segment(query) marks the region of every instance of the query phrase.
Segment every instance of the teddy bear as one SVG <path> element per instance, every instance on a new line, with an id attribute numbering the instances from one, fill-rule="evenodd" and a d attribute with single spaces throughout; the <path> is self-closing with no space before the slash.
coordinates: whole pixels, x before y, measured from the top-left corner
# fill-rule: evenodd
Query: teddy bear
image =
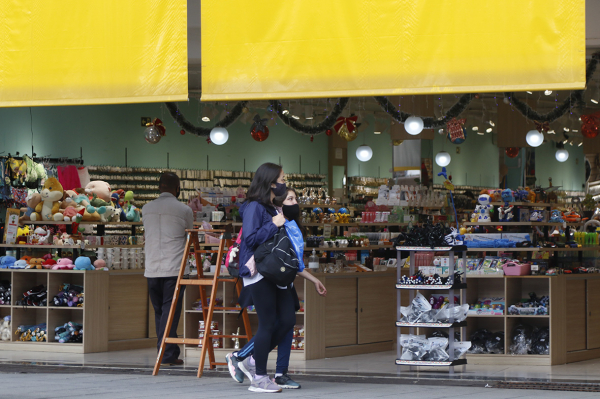
<path id="1" fill-rule="evenodd" d="M 20 211 L 23 212 L 23 216 L 19 217 L 19 224 L 23 224 L 26 221 L 31 221 L 31 215 L 35 210 L 37 206 L 42 200 L 40 193 L 35 192 L 30 194 L 26 197 L 26 201 L 27 207 L 20 208 Z"/>
<path id="2" fill-rule="evenodd" d="M 108 222 L 112 221 L 113 217 L 117 211 L 114 206 L 110 205 L 112 206 L 105 206 L 105 212 L 101 213 L 100 216 L 100 221 L 103 222 Z"/>
<path id="3" fill-rule="evenodd" d="M 63 187 L 56 178 L 52 177 L 47 179 L 41 192 L 41 202 L 35 207 L 35 212 L 30 215 L 31 221 L 38 221 L 42 220 L 49 221 L 53 220 L 58 221 L 62 219 L 62 215 L 59 211 L 60 207 L 60 200 L 62 200 L 64 194 Z"/>
<path id="4" fill-rule="evenodd" d="M 28 263 L 28 264 L 27 268 L 32 269 L 42 269 L 43 267 L 44 260 L 41 258 L 31 258 Z"/>
<path id="5" fill-rule="evenodd" d="M 75 261 L 75 265 L 74 270 L 95 270 L 94 265 L 93 267 L 89 257 L 79 256 Z"/>
<path id="6" fill-rule="evenodd" d="M 74 268 L 74 266 L 75 266 L 70 258 L 60 258 L 57 262 L 52 268 L 52 270 L 70 270 Z"/>

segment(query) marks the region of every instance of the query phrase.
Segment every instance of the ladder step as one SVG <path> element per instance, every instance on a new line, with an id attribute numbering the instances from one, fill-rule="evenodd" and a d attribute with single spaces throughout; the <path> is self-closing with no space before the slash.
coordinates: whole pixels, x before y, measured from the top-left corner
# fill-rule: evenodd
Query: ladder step
<path id="1" fill-rule="evenodd" d="M 212 286 L 213 282 L 213 280 L 197 279 L 189 279 L 185 280 L 181 280 L 180 284 L 183 285 L 187 285 L 206 286 Z"/>
<path id="2" fill-rule="evenodd" d="M 168 337 L 165 341 L 167 342 L 165 343 L 184 344 L 193 344 L 197 345 L 203 342 L 201 341 L 203 340 L 196 338 L 174 338 Z"/>
<path id="3" fill-rule="evenodd" d="M 249 339 L 247 335 L 236 335 L 214 334 L 216 335 L 210 334 L 209 337 L 212 338 L 236 338 Z"/>
<path id="4" fill-rule="evenodd" d="M 236 307 L 214 307 L 214 310 L 218 310 L 233 311 L 242 311 L 242 308 Z"/>
<path id="5" fill-rule="evenodd" d="M 218 366 L 225 366 L 229 364 L 222 362 L 210 362 L 211 366 L 217 365 Z"/>

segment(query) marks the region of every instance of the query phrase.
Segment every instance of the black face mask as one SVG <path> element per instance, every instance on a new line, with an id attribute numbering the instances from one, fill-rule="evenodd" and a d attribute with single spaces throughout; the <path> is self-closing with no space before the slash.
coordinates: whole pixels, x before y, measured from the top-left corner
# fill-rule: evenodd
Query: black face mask
<path id="1" fill-rule="evenodd" d="M 280 197 L 286 194 L 287 190 L 286 183 L 280 183 L 276 182 L 276 187 L 274 188 L 272 188 L 272 190 L 276 197 Z"/>
<path id="2" fill-rule="evenodd" d="M 285 205 L 285 203 L 282 207 L 283 213 L 286 219 L 291 220 L 297 220 L 299 216 L 300 212 L 300 209 L 298 204 L 292 205 Z"/>

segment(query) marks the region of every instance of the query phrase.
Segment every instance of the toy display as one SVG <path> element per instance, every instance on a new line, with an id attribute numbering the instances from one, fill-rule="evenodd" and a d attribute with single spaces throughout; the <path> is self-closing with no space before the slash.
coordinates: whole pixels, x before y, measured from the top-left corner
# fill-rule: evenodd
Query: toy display
<path id="1" fill-rule="evenodd" d="M 515 202 L 515 198 L 512 190 L 507 188 L 508 189 L 503 190 L 501 195 L 502 199 L 505 203 Z"/>
<path id="2" fill-rule="evenodd" d="M 7 280 L 4 280 L 0 281 L 0 305 L 10 305 L 11 303 L 11 286 L 9 281 Z"/>
<path id="3" fill-rule="evenodd" d="M 410 323 L 448 323 L 451 319 L 454 322 L 461 322 L 466 319 L 468 310 L 468 305 L 456 306 L 450 306 L 444 303 L 446 299 L 442 296 L 441 304 L 436 308 L 428 301 L 425 298 L 421 293 L 417 293 L 410 306 L 406 307 L 401 307 L 401 311 L 402 317 L 400 321 Z M 433 303 L 437 305 L 439 298 L 435 298 Z"/>
<path id="4" fill-rule="evenodd" d="M 62 343 L 82 343 L 83 339 L 83 328 L 82 324 L 69 321 L 63 325 L 55 328 L 55 341 Z"/>
<path id="5" fill-rule="evenodd" d="M 37 325 L 20 325 L 15 332 L 16 335 L 18 335 L 18 341 L 25 341 L 42 342 L 47 341 L 47 328 L 46 323 L 41 323 Z"/>
<path id="6" fill-rule="evenodd" d="M 450 360 L 447 352 L 448 342 L 448 338 L 442 337 L 433 337 L 427 338 L 423 335 L 402 334 L 400 341 L 402 348 L 401 360 L 414 361 L 424 361 L 441 362 Z M 471 342 L 454 342 L 454 359 L 458 359 L 466 353 L 471 346 Z"/>
<path id="7" fill-rule="evenodd" d="M 58 221 L 62 219 L 62 215 L 59 211 L 60 207 L 60 202 L 63 198 L 63 188 L 56 178 L 52 177 L 47 179 L 41 192 L 41 201 L 35 208 L 35 212 L 30 214 L 30 219 L 33 221 L 38 221 L 42 220 L 49 221 Z"/>
<path id="8" fill-rule="evenodd" d="M 509 222 L 513 221 L 514 217 L 513 213 L 514 207 L 515 206 L 501 206 L 498 208 L 499 216 L 499 221 L 504 222 Z"/>
<path id="9" fill-rule="evenodd" d="M 76 270 L 95 270 L 95 268 L 92 264 L 91 260 L 89 257 L 81 256 L 75 260 L 74 266 L 75 265 L 73 269 Z"/>
<path id="10" fill-rule="evenodd" d="M 47 290 L 46 286 L 42 285 L 38 285 L 30 289 L 22 294 L 22 298 L 16 301 L 16 305 L 21 306 L 47 306 Z"/>
<path id="11" fill-rule="evenodd" d="M 471 346 L 467 353 L 474 354 L 504 354 L 505 335 L 502 331 L 493 333 L 485 329 L 480 329 L 472 333 L 470 338 Z"/>
<path id="12" fill-rule="evenodd" d="M 534 291 L 528 294 L 530 297 L 526 299 L 523 299 L 519 302 L 513 305 L 508 308 L 508 315 L 523 315 L 527 316 L 538 315 L 549 315 L 549 296 L 543 296 L 539 299 Z"/>
<path id="13" fill-rule="evenodd" d="M 12 332 L 11 325 L 11 317 L 12 316 L 8 315 L 6 316 L 0 320 L 0 340 L 5 341 L 10 341 Z"/>
<path id="14" fill-rule="evenodd" d="M 495 297 L 491 298 L 482 298 L 478 299 L 477 303 L 469 305 L 468 315 L 488 315 L 492 316 L 496 315 L 500 316 L 504 315 L 504 310 L 506 305 L 505 299 L 500 297 Z"/>
<path id="15" fill-rule="evenodd" d="M 509 349 L 509 354 L 522 355 L 530 354 L 541 355 L 549 355 L 549 327 L 538 328 L 525 324 L 519 324 L 514 329 L 512 335 L 512 343 Z"/>
<path id="16" fill-rule="evenodd" d="M 430 247 L 436 247 L 447 246 L 446 237 L 447 236 L 452 233 L 452 230 L 441 224 L 433 224 L 429 221 L 420 226 L 416 226 L 405 233 L 400 233 L 396 238 L 394 242 L 396 246 L 402 245 L 407 246 Z"/>
<path id="17" fill-rule="evenodd" d="M 60 286 L 59 292 L 52 298 L 53 306 L 76 307 L 82 307 L 84 299 L 83 287 L 82 286 L 66 283 L 65 283 Z"/>
<path id="18" fill-rule="evenodd" d="M 477 222 L 490 222 L 491 220 L 490 213 L 493 212 L 493 206 L 491 203 L 490 196 L 487 194 L 480 194 L 478 198 L 479 204 L 476 206 L 474 214 L 472 216 L 473 220 L 475 217 Z"/>
<path id="19" fill-rule="evenodd" d="M 452 286 L 455 280 L 456 281 L 460 282 L 462 273 L 458 271 L 452 276 L 443 277 L 437 274 L 430 276 L 425 276 L 420 270 L 414 275 L 409 277 L 409 276 L 404 275 L 401 277 L 400 284 L 405 285 L 445 285 Z"/>

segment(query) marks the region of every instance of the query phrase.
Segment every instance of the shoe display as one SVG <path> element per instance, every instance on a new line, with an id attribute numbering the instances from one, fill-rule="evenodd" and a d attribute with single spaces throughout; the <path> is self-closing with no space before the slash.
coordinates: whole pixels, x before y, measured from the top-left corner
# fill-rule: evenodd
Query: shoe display
<path id="1" fill-rule="evenodd" d="M 245 375 L 252 381 L 254 380 L 254 377 L 256 373 L 256 369 L 255 365 L 251 365 L 250 362 L 251 357 L 249 357 L 238 363 L 239 368 L 240 368 Z"/>
<path id="2" fill-rule="evenodd" d="M 284 389 L 297 389 L 301 388 L 300 384 L 299 384 L 292 379 L 291 380 L 290 376 L 286 373 L 281 376 L 275 378 L 275 383 Z"/>
<path id="3" fill-rule="evenodd" d="M 251 385 L 248 390 L 253 392 L 270 393 L 274 393 L 281 392 L 283 389 L 267 376 L 263 376 L 263 377 L 253 380 Z"/>
<path id="4" fill-rule="evenodd" d="M 239 365 L 240 361 L 237 358 L 233 353 L 228 353 L 226 356 L 226 360 L 231 377 L 237 382 L 242 384 L 244 381 L 244 372 L 240 369 Z"/>

